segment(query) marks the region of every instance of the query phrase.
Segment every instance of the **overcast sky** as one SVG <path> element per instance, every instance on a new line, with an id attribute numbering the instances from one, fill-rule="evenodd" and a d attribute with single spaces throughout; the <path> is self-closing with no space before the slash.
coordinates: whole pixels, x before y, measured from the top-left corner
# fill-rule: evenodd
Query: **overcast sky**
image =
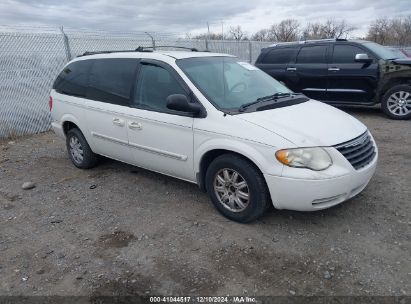
<path id="1" fill-rule="evenodd" d="M 293 18 L 298 20 L 303 24 L 309 22 L 322 21 L 330 18 L 345 19 L 359 29 L 353 35 L 360 36 L 366 33 L 368 24 L 377 17 L 389 17 L 411 15 L 411 0 L 347 0 L 343 1 L 317 0 L 212 0 L 197 1 L 179 0 L 154 0 L 148 1 L 136 0 L 13 0 L 0 0 L 0 25 L 20 25 L 59 26 L 105 30 L 136 31 L 163 31 L 183 34 L 189 32 L 196 33 L 206 31 L 206 23 L 209 22 L 211 31 L 221 32 L 223 23 L 224 31 L 228 30 L 230 26 L 241 25 L 244 30 L 250 34 L 260 29 L 287 18 Z"/>

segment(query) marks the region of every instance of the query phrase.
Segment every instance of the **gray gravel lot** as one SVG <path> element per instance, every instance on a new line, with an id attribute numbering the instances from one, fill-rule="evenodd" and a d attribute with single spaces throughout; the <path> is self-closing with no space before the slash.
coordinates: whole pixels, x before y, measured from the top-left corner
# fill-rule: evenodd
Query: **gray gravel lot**
<path id="1" fill-rule="evenodd" d="M 346 109 L 368 126 L 379 145 L 380 157 L 377 172 L 364 192 L 349 201 L 328 210 L 311 213 L 272 210 L 260 220 L 249 224 L 238 224 L 225 219 L 213 207 L 207 196 L 194 185 L 111 160 L 104 160 L 97 168 L 87 171 L 76 169 L 70 162 L 66 154 L 64 142 L 50 133 L 17 139 L 13 142 L 0 141 L 0 295 L 228 295 L 411 295 L 411 191 L 411 121 L 393 121 L 386 118 L 377 110 Z M 20 186 L 28 181 L 35 182 L 36 188 L 24 191 Z"/>

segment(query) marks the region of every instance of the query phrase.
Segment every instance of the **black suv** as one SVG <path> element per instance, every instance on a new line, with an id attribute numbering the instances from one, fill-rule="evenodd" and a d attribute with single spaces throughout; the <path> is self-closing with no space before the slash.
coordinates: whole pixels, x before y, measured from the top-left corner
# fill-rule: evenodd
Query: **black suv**
<path id="1" fill-rule="evenodd" d="M 300 92 L 312 98 L 336 105 L 373 105 L 380 103 L 385 114 L 394 119 L 409 119 L 411 115 L 411 58 L 406 57 L 402 52 L 393 50 L 372 42 L 359 40 L 326 39 L 322 40 L 316 40 L 275 44 L 262 50 L 255 64 L 261 69 L 296 92 Z"/>

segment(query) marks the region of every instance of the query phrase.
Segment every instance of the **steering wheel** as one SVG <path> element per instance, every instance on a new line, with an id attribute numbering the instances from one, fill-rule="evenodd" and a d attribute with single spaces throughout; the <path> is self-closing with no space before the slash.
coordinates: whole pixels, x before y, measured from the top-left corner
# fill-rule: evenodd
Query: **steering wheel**
<path id="1" fill-rule="evenodd" d="M 244 92 L 247 88 L 247 84 L 244 82 L 240 82 L 236 84 L 230 89 L 230 93 L 239 93 Z M 241 87 L 242 85 L 243 89 L 238 91 L 235 90 L 236 88 Z"/>

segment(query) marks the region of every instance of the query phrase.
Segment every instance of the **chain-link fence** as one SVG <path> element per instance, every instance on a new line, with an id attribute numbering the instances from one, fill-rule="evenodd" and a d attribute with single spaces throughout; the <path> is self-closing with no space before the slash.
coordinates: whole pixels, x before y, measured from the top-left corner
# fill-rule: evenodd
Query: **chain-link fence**
<path id="1" fill-rule="evenodd" d="M 232 54 L 250 63 L 254 63 L 262 48 L 269 46 L 271 42 L 219 40 L 206 40 L 184 39 L 177 34 L 169 33 L 135 32 L 110 32 L 39 27 L 26 28 L 22 27 L 0 27 L 0 138 L 13 137 L 45 131 L 50 128 L 50 116 L 48 106 L 48 98 L 53 81 L 66 62 L 87 51 L 124 50 L 132 50 L 140 46 L 182 46 L 215 52 Z M 408 49 L 407 53 L 411 53 L 411 49 Z"/>
<path id="2" fill-rule="evenodd" d="M 181 38 L 176 34 L 137 32 L 110 32 L 37 27 L 32 28 L 16 27 L 12 28 L 2 26 L 0 30 L 0 138 L 14 137 L 48 130 L 50 126 L 50 116 L 48 106 L 48 98 L 53 81 L 66 62 L 87 51 L 122 50 L 133 50 L 140 46 L 146 47 L 168 45 L 190 47 L 215 52 L 228 53 L 237 56 L 245 61 L 254 62 L 260 52 L 261 48 L 271 44 L 266 42 L 194 40 Z"/>

